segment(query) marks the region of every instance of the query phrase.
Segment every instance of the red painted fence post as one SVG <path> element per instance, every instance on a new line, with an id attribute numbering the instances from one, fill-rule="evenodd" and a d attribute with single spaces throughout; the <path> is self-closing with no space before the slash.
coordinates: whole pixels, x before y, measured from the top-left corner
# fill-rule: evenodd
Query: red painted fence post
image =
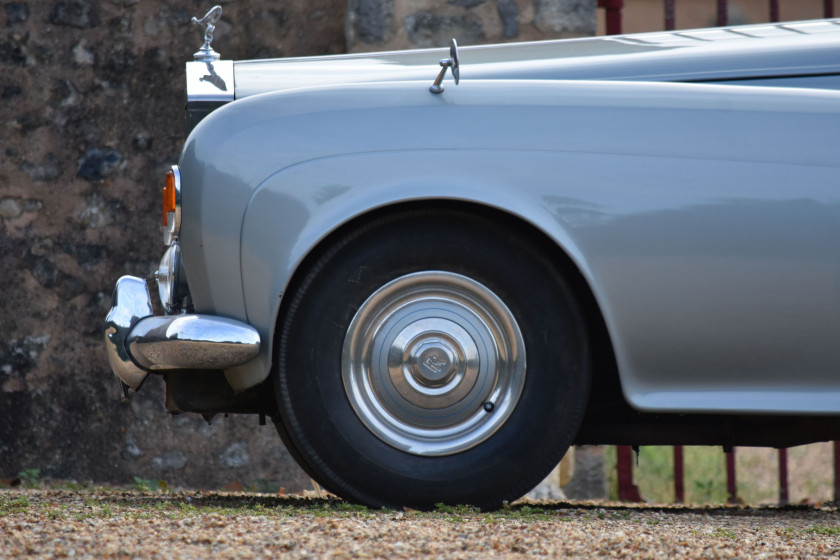
<path id="1" fill-rule="evenodd" d="M 769 4 L 770 20 L 772 22 L 778 22 L 780 18 L 779 9 L 779 5 L 778 0 L 769 0 Z"/>
<path id="2" fill-rule="evenodd" d="M 675 0 L 664 0 L 665 24 L 665 30 L 671 31 L 675 29 Z"/>
<path id="3" fill-rule="evenodd" d="M 789 502 L 788 483 L 788 457 L 786 448 L 778 448 L 779 464 L 779 503 L 786 506 Z"/>
<path id="4" fill-rule="evenodd" d="M 619 501 L 639 502 L 643 501 L 637 487 L 633 481 L 633 465 L 632 450 L 631 446 L 621 445 L 616 447 L 617 451 L 617 463 L 618 485 Z"/>
<path id="5" fill-rule="evenodd" d="M 738 504 L 737 489 L 735 448 L 731 447 L 727 449 L 725 447 L 726 459 L 727 482 L 728 504 Z"/>
<path id="6" fill-rule="evenodd" d="M 723 27 L 728 25 L 728 0 L 717 0 L 717 27 Z"/>
<path id="7" fill-rule="evenodd" d="M 606 31 L 606 35 L 618 35 L 622 33 L 622 10 L 624 6 L 624 0 L 598 0 L 597 7 L 605 9 Z"/>
<path id="8" fill-rule="evenodd" d="M 684 465 L 683 448 L 681 445 L 673 446 L 674 462 L 674 476 L 675 498 L 678 503 L 684 503 L 685 499 L 684 490 Z"/>
<path id="9" fill-rule="evenodd" d="M 840 441 L 833 441 L 834 455 L 834 503 L 840 503 Z"/>

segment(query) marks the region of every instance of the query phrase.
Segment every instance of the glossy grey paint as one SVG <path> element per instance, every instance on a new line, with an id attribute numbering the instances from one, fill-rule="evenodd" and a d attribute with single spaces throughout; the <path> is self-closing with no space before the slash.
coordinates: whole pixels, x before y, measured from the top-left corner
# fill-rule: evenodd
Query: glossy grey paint
<path id="1" fill-rule="evenodd" d="M 240 390 L 264 380 L 270 368 L 272 333 L 283 292 L 297 267 L 314 246 L 341 225 L 375 208 L 415 200 L 462 200 L 504 210 L 537 226 L 570 256 L 588 282 L 603 313 L 616 352 L 623 388 L 630 403 L 645 410 L 840 412 L 839 348 L 834 341 L 840 309 L 838 150 L 840 135 L 840 94 L 834 92 L 652 83 L 510 81 L 471 81 L 438 96 L 429 94 L 425 82 L 328 87 L 261 95 L 227 105 L 204 120 L 189 138 L 182 159 L 184 225 L 181 232 L 187 275 L 198 313 L 215 313 L 250 322 L 265 342 L 256 361 L 226 373 L 231 385 Z"/>

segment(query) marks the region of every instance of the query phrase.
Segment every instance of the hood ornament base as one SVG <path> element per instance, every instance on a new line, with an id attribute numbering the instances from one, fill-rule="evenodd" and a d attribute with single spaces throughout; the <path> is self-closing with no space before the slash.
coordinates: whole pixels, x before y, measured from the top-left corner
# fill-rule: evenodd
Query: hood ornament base
<path id="1" fill-rule="evenodd" d="M 214 38 L 215 25 L 221 17 L 222 13 L 222 6 L 216 5 L 211 8 L 201 19 L 194 17 L 191 20 L 193 24 L 204 26 L 204 43 L 198 51 L 193 56 L 196 61 L 205 62 L 212 62 L 220 59 L 220 55 L 210 46 Z"/>

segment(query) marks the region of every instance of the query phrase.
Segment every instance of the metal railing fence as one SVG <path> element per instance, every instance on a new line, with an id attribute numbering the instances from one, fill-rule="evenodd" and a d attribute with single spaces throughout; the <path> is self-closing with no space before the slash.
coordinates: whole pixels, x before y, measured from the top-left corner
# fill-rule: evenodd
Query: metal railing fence
<path id="1" fill-rule="evenodd" d="M 620 501 L 637 502 L 644 501 L 634 481 L 633 472 L 633 448 L 629 446 L 617 446 L 617 462 L 618 496 Z M 737 492 L 736 447 L 725 448 L 727 500 L 731 504 L 739 503 Z M 674 498 L 677 503 L 685 503 L 684 467 L 683 446 L 673 446 Z M 778 504 L 787 505 L 790 499 L 788 468 L 788 451 L 785 447 L 778 450 Z M 840 442 L 836 441 L 833 444 L 833 470 L 834 478 L 833 499 L 835 503 L 840 503 Z"/>
<path id="2" fill-rule="evenodd" d="M 633 0 L 598 0 L 597 6 L 605 11 L 606 35 L 622 35 L 622 12 L 626 4 L 628 4 Z M 663 17 L 665 30 L 675 30 L 675 26 L 677 10 L 677 0 L 663 0 Z M 729 26 L 729 0 L 715 0 L 717 7 L 717 26 Z M 768 0 L 768 22 L 778 22 L 780 18 L 779 0 Z M 828 18 L 834 17 L 834 0 L 823 0 L 823 17 Z"/>

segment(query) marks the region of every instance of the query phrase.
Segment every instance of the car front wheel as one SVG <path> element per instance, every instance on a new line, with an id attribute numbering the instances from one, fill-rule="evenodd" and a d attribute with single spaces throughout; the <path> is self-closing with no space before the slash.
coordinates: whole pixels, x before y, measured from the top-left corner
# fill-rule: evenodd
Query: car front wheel
<path id="1" fill-rule="evenodd" d="M 345 498 L 370 505 L 428 508 L 439 502 L 494 508 L 525 493 L 549 473 L 573 440 L 585 407 L 589 380 L 588 348 L 583 319 L 561 268 L 549 258 L 549 252 L 517 226 L 456 210 L 401 212 L 386 216 L 348 233 L 315 258 L 300 281 L 290 290 L 276 345 L 276 390 L 280 413 L 277 425 L 299 462 L 324 487 Z"/>

